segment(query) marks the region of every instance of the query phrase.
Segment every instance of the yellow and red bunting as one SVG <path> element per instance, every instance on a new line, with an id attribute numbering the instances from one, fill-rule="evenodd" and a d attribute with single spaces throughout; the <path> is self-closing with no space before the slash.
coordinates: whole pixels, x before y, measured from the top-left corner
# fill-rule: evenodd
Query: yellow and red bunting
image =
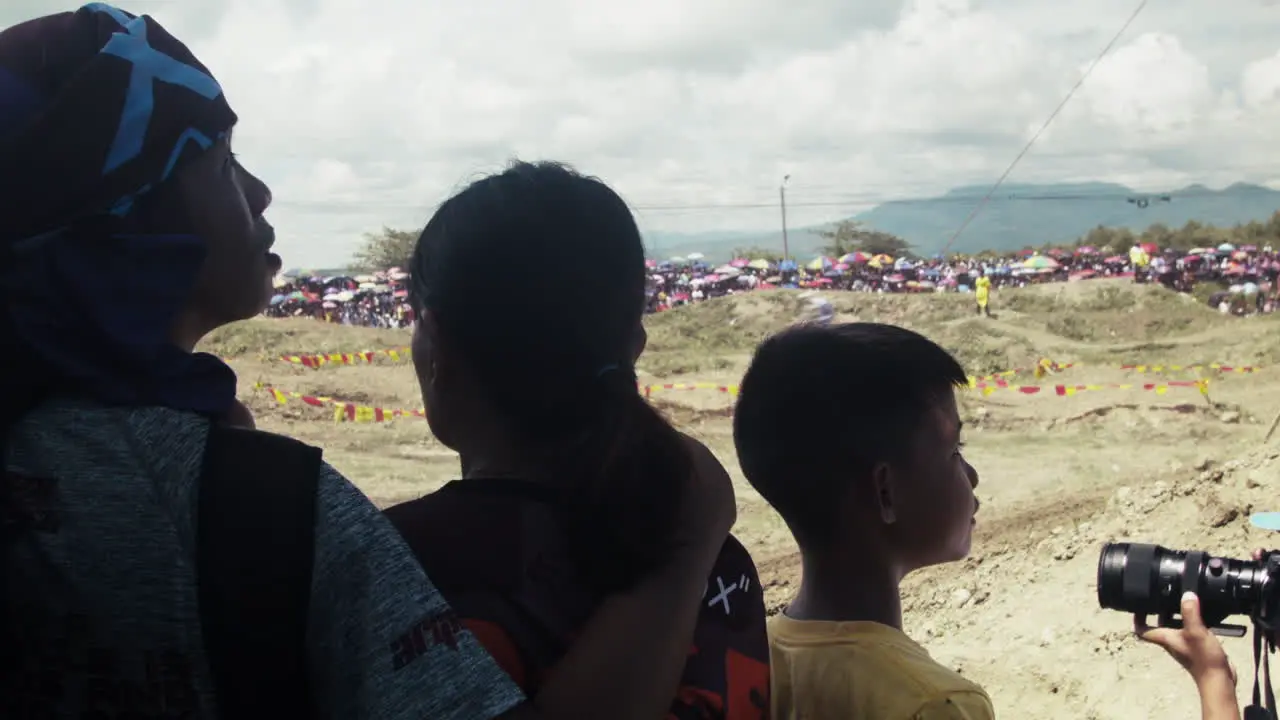
<path id="1" fill-rule="evenodd" d="M 373 363 L 376 358 L 386 358 L 393 362 L 400 362 L 410 360 L 412 353 L 409 347 L 344 353 L 318 353 L 302 355 L 282 355 L 278 357 L 282 361 L 315 369 L 327 365 L 352 365 L 364 363 Z"/>
<path id="2" fill-rule="evenodd" d="M 1083 363 L 1060 363 L 1044 357 L 1031 367 L 1010 369 L 982 376 L 969 376 L 970 387 L 976 387 L 982 383 L 1004 380 L 1021 375 L 1032 375 L 1038 379 L 1076 367 L 1096 367 L 1130 372 L 1159 374 L 1169 372 L 1206 371 L 1216 373 L 1252 373 L 1261 370 L 1260 366 L 1238 366 L 1221 363 L 1177 364 L 1132 364 L 1112 365 L 1108 364 L 1090 365 Z M 396 363 L 410 360 L 412 356 L 410 347 L 399 348 L 338 353 L 318 353 L 278 356 L 281 361 L 314 369 L 329 365 L 344 365 L 371 364 L 379 357 Z M 736 386 L 711 385 L 703 383 L 650 386 L 654 389 L 710 389 L 736 394 Z"/>
<path id="3" fill-rule="evenodd" d="M 1180 365 L 1147 365 L 1135 364 L 1118 366 L 1122 370 L 1143 373 L 1157 373 L 1181 371 L 1204 370 L 1219 373 L 1253 373 L 1261 370 L 1261 366 L 1232 366 L 1219 363 L 1210 363 L 1206 364 Z"/>
<path id="4" fill-rule="evenodd" d="M 1150 391 L 1162 395 L 1166 393 L 1172 388 L 1197 388 L 1202 395 L 1208 395 L 1209 380 L 1198 380 L 1194 381 L 1172 381 L 1164 383 L 1113 383 L 1045 386 L 1033 385 L 1016 385 L 1003 381 L 976 384 L 971 387 L 980 391 L 986 397 L 1002 389 L 1028 395 L 1051 392 L 1058 396 L 1069 396 L 1088 391 L 1113 390 L 1136 390 Z"/>
<path id="5" fill-rule="evenodd" d="M 641 385 L 640 388 L 646 397 L 651 397 L 655 392 L 668 391 L 697 390 L 710 390 L 737 396 L 740 387 L 736 385 L 723 385 L 712 383 L 670 383 L 672 384 Z"/>
<path id="6" fill-rule="evenodd" d="M 1202 379 L 1194 381 L 1172 381 L 1164 383 L 1120 383 L 1065 385 L 1017 385 L 1001 380 L 971 385 L 986 397 L 1003 390 L 1026 395 L 1050 394 L 1061 397 L 1072 396 L 1082 392 L 1110 390 L 1143 390 L 1162 395 L 1174 388 L 1197 388 L 1202 395 L 1208 395 L 1209 380 Z M 315 407 L 333 407 L 335 422 L 384 422 L 403 417 L 425 417 L 425 410 L 391 409 L 366 405 L 329 397 L 308 395 L 286 391 L 259 383 L 256 387 L 268 392 L 282 405 L 293 399 Z M 641 388 L 648 398 L 655 392 L 689 390 L 710 390 L 734 395 L 738 394 L 738 386 L 709 383 L 676 383 L 645 386 Z"/>
<path id="7" fill-rule="evenodd" d="M 425 417 L 425 410 L 413 410 L 391 409 L 369 406 L 324 396 L 313 396 L 295 392 L 286 391 L 264 384 L 258 384 L 257 387 L 270 393 L 279 404 L 286 404 L 291 398 L 315 407 L 334 407 L 334 421 L 383 422 L 399 417 Z"/>
<path id="8" fill-rule="evenodd" d="M 425 417 L 425 410 L 391 409 L 365 405 L 325 396 L 315 396 L 294 392 L 281 390 L 272 386 L 259 383 L 256 387 L 264 390 L 272 395 L 278 403 L 285 404 L 291 399 L 316 407 L 335 407 L 334 421 L 371 422 L 384 422 L 399 417 Z M 737 385 L 721 385 L 710 383 L 688 383 L 641 386 L 647 397 L 656 392 L 667 390 L 675 391 L 684 390 L 711 390 L 736 395 L 738 390 Z"/>

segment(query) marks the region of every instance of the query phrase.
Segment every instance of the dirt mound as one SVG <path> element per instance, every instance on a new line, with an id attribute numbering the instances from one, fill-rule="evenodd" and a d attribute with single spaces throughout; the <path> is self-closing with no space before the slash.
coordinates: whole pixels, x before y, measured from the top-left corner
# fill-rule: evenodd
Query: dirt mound
<path id="1" fill-rule="evenodd" d="M 1101 359 L 1124 362 L 1237 363 L 1280 361 L 1280 321 L 1272 331 L 1272 318 L 1226 318 L 1193 298 L 1158 287 L 1111 279 L 1076 283 L 1060 283 L 999 291 L 995 297 L 996 318 L 976 317 L 970 296 L 951 294 L 897 294 L 818 292 L 835 307 L 837 321 L 869 321 L 896 324 L 924 333 L 954 353 L 971 372 L 978 375 L 1032 365 L 1045 356 L 1061 361 Z M 641 368 L 658 377 L 740 373 L 752 349 L 764 338 L 808 317 L 802 291 L 776 290 L 720 298 L 647 317 L 650 344 Z"/>
<path id="2" fill-rule="evenodd" d="M 223 327 L 210 334 L 196 349 L 222 357 L 261 356 L 272 358 L 282 355 L 351 352 L 366 350 L 403 348 L 409 344 L 410 333 L 405 330 L 377 329 L 339 325 L 301 318 L 282 319 L 258 317 Z"/>
<path id="3" fill-rule="evenodd" d="M 1106 280 L 1077 283 L 1062 283 L 998 292 L 995 301 L 999 318 L 975 318 L 969 296 L 950 294 L 893 294 L 826 292 L 818 293 L 832 303 L 839 321 L 873 321 L 902 325 L 932 337 L 957 355 L 974 374 L 998 371 L 1052 357 L 1056 360 L 1089 359 L 1101 353 L 1113 357 L 1127 350 L 1131 361 L 1251 362 L 1280 360 L 1280 322 L 1274 329 L 1270 318 L 1228 319 L 1189 298 L 1158 287 Z M 641 362 L 641 371 L 658 378 L 699 375 L 731 376 L 740 373 L 755 346 L 764 338 L 807 317 L 803 291 L 772 290 L 720 298 L 645 317 L 650 346 Z M 380 330 L 320 323 L 311 320 L 257 318 L 220 329 L 209 336 L 199 349 L 224 357 L 241 358 L 399 348 L 408 345 L 410 334 L 404 330 Z M 1098 342 L 1129 343 L 1129 347 L 1095 347 Z"/>
<path id="4" fill-rule="evenodd" d="M 1138 285 L 1126 280 L 1096 280 L 1079 283 L 1059 283 L 1001 292 L 996 301 L 998 311 L 1009 314 L 1009 321 L 1033 327 L 1042 327 L 1050 333 L 1069 340 L 1090 342 L 1147 340 L 1188 335 L 1238 323 L 1239 319 L 1225 316 L 1191 296 L 1170 291 L 1158 285 Z"/>
<path id="5" fill-rule="evenodd" d="M 641 369 L 659 378 L 714 373 L 741 373 L 753 349 L 766 337 L 806 319 L 807 305 L 800 291 L 776 290 L 724 297 L 650 316 L 645 320 L 650 342 L 641 363 Z M 957 295 L 918 295 L 826 292 L 818 294 L 832 303 L 839 322 L 868 321 L 900 325 L 929 336 L 954 353 L 973 373 L 982 374 L 1033 363 L 1053 348 L 1041 347 L 1012 328 L 973 317 L 967 299 Z"/>

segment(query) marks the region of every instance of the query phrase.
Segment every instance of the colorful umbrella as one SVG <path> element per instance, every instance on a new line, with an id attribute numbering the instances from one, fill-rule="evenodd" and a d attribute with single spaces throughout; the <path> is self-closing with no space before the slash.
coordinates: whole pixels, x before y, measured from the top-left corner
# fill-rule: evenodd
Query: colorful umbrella
<path id="1" fill-rule="evenodd" d="M 1054 269 L 1059 267 L 1059 263 L 1052 258 L 1041 255 L 1036 255 L 1023 260 L 1022 267 L 1030 269 Z"/>

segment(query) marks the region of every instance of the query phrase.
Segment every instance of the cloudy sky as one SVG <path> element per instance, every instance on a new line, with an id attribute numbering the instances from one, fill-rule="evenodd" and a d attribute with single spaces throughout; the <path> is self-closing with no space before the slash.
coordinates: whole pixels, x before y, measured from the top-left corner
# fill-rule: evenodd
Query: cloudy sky
<path id="1" fill-rule="evenodd" d="M 614 3 L 585 0 L 118 0 L 123 9 L 152 15 L 195 50 L 220 81 L 241 117 L 236 150 L 273 187 L 276 203 L 270 211 L 287 265 L 321 267 L 344 264 L 363 233 L 382 226 L 420 226 L 440 201 L 476 175 L 499 169 L 509 158 L 564 160 L 609 181 L 633 205 L 646 231 L 689 231 L 774 228 L 780 179 L 790 173 L 789 213 L 795 225 L 832 220 L 886 199 L 927 196 L 957 185 L 994 182 L 1134 9 L 1137 0 L 660 0 Z M 1011 176 L 1011 182 L 1109 180 L 1151 190 L 1248 180 L 1280 187 L 1280 4 L 1277 0 L 1153 0 Z M 2 0 L 0 26 L 76 6 L 43 0 Z"/>

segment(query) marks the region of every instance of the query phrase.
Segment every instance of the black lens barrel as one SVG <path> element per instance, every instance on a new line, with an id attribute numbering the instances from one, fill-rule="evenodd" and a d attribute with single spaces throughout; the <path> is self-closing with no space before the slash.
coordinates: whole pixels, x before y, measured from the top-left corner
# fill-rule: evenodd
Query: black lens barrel
<path id="1" fill-rule="evenodd" d="M 1178 551 L 1151 544 L 1137 543 L 1106 544 L 1100 552 L 1097 579 L 1098 602 L 1102 608 L 1140 614 L 1171 617 L 1179 614 L 1181 596 L 1186 591 L 1196 592 L 1206 621 L 1212 625 L 1232 614 L 1255 614 L 1268 573 L 1263 564 L 1252 561 L 1214 557 L 1203 551 Z"/>

